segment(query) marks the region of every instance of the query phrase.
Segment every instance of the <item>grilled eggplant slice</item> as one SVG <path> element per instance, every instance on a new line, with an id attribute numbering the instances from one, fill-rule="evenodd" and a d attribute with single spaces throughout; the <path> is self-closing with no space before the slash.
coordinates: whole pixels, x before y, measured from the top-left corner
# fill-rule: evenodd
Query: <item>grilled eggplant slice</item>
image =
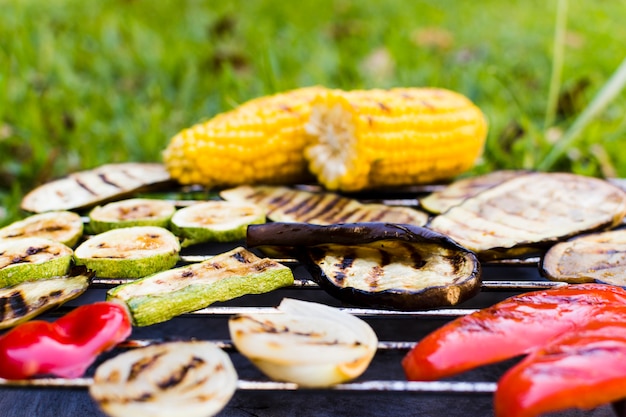
<path id="1" fill-rule="evenodd" d="M 229 356 L 214 344 L 204 341 L 181 341 L 160 344 L 134 349 L 118 355 L 101 364 L 96 370 L 93 381 L 89 388 L 89 393 L 104 412 L 113 417 L 132 417 L 141 416 L 164 417 L 207 417 L 217 415 L 230 400 L 236 389 L 238 376 Z"/>
<path id="2" fill-rule="evenodd" d="M 0 239 L 17 239 L 31 237 L 38 237 L 53 240 L 61 243 L 72 248 L 78 241 L 83 233 L 83 223 L 81 218 L 78 214 L 68 211 L 56 211 L 54 212 L 36 214 L 10 224 L 0 230 Z"/>
<path id="3" fill-rule="evenodd" d="M 77 265 L 85 265 L 96 272 L 97 277 L 120 278 L 140 278 L 173 267 L 179 259 L 180 245 L 177 237 L 167 229 L 154 226 L 137 226 L 111 230 L 94 236 L 77 247 L 74 253 L 74 260 Z"/>
<path id="4" fill-rule="evenodd" d="M 368 367 L 377 350 L 378 339 L 371 327 L 364 321 L 348 313 L 327 305 L 285 298 L 277 308 L 277 312 L 267 313 L 256 313 L 233 316 L 229 321 L 230 336 L 237 349 L 267 375 L 272 379 L 296 383 L 303 387 L 326 387 L 351 380 L 361 375 Z"/>
<path id="5" fill-rule="evenodd" d="M 248 203 L 239 203 L 223 201 L 205 201 L 180 209 L 172 216 L 171 225 L 172 231 L 183 240 L 180 244 L 184 247 L 205 242 L 234 242 L 245 238 L 247 226 L 253 224 L 266 223 L 265 210 L 259 205 Z"/>
<path id="6" fill-rule="evenodd" d="M 77 297 L 82 294 L 88 289 L 93 273 L 84 267 L 75 267 L 70 270 L 69 275 L 42 279 L 34 281 L 27 281 L 13 286 L 0 289 L 0 329 L 8 328 L 26 321 L 50 309 L 60 305 Z"/>
<path id="7" fill-rule="evenodd" d="M 0 287 L 10 286 L 23 282 L 64 275 L 68 272 L 72 258 L 72 249 L 61 243 L 47 239 L 35 237 L 28 238 L 0 240 Z"/>
<path id="8" fill-rule="evenodd" d="M 566 173 L 531 173 L 511 179 L 482 192 L 432 219 L 426 227 L 448 236 L 463 246 L 475 252 L 481 260 L 488 260 L 542 255 L 548 247 L 558 242 L 583 233 L 613 228 L 621 223 L 626 213 L 626 193 L 606 180 Z"/>
<path id="9" fill-rule="evenodd" d="M 481 280 L 481 267 L 475 255 L 445 236 L 422 227 L 409 225 L 378 223 L 361 223 L 334 225 L 316 225 L 292 223 L 269 223 L 265 225 L 253 225 L 248 228 L 247 245 L 251 247 L 267 245 L 292 246 L 320 286 L 330 294 L 343 301 L 357 305 L 405 310 L 442 307 L 459 304 L 480 292 Z"/>
<path id="10" fill-rule="evenodd" d="M 356 200 L 333 193 L 327 192 L 313 192 L 289 188 L 282 186 L 241 186 L 222 191 L 219 196 L 229 201 L 248 202 L 261 205 L 267 210 L 267 218 L 276 222 L 299 222 L 325 225 L 340 223 L 369 222 L 382 222 L 412 224 L 420 226 L 425 224 L 428 219 L 428 214 L 412 208 L 405 207 L 389 206 L 381 204 L 363 204 Z"/>
<path id="11" fill-rule="evenodd" d="M 451 207 L 455 206 L 487 189 L 499 184 L 514 177 L 528 173 L 530 171 L 516 170 L 501 170 L 478 176 L 462 179 L 455 181 L 441 190 L 432 193 L 419 200 L 422 208 L 433 214 L 439 214 L 448 211 Z"/>
<path id="12" fill-rule="evenodd" d="M 261 259 L 241 246 L 230 251 L 217 255 L 209 260 L 196 264 L 161 272 L 136 281 L 118 286 L 108 291 L 107 299 L 125 302 L 131 312 L 134 324 L 138 326 L 145 326 L 165 321 L 179 315 L 197 310 L 219 301 L 225 301 L 249 294 L 260 294 L 293 284 L 294 278 L 291 269 L 271 259 Z"/>
<path id="13" fill-rule="evenodd" d="M 551 280 L 572 283 L 592 282 L 596 281 L 621 286 L 626 286 L 626 229 L 620 229 L 586 235 L 564 242 L 559 243 L 553 246 L 547 251 L 540 264 L 540 271 L 543 276 Z"/>
<path id="14" fill-rule="evenodd" d="M 89 230 L 93 233 L 99 233 L 118 228 L 138 226 L 148 226 L 169 227 L 170 220 L 176 210 L 175 205 L 169 201 L 143 198 L 133 198 L 109 203 L 104 205 L 95 207 L 89 214 Z"/>
<path id="15" fill-rule="evenodd" d="M 88 208 L 107 201 L 121 198 L 139 191 L 172 183 L 170 175 L 162 164 L 156 163 L 120 163 L 103 165 L 94 169 L 72 173 L 66 177 L 43 184 L 25 195 L 21 203 L 21 209 L 36 213 L 59 210 L 70 210 Z"/>

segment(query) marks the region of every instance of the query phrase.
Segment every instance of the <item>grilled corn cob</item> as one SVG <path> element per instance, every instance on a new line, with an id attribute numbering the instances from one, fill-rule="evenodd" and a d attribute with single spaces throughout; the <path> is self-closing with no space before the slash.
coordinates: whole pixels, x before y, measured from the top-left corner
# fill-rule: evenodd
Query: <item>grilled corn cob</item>
<path id="1" fill-rule="evenodd" d="M 204 123 L 198 124 L 182 131 L 172 138 L 163 155 L 164 162 L 171 176 L 183 184 L 198 184 L 210 187 L 265 183 L 286 184 L 307 180 L 309 176 L 303 152 L 307 138 L 303 127 L 310 114 L 310 104 L 313 98 L 324 89 L 320 87 L 309 87 L 271 96 L 254 99 L 228 112 L 220 114 Z"/>
<path id="2" fill-rule="evenodd" d="M 467 98 L 449 90 L 430 88 L 400 88 L 389 90 L 361 90 L 347 92 L 338 90 L 327 90 L 319 94 L 313 102 L 312 114 L 305 130 L 311 137 L 311 143 L 304 149 L 310 171 L 317 176 L 318 181 L 329 190 L 356 191 L 361 189 L 432 182 L 449 179 L 471 168 L 481 153 L 488 127 L 482 112 Z"/>

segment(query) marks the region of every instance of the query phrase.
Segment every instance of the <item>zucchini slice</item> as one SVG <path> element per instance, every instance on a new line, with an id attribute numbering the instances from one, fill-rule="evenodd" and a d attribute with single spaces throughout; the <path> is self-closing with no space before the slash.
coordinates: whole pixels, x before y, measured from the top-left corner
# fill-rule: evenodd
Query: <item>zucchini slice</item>
<path id="1" fill-rule="evenodd" d="M 70 275 L 42 279 L 34 281 L 27 281 L 13 286 L 0 289 L 0 329 L 8 328 L 29 320 L 52 308 L 60 305 L 77 297 L 86 291 L 93 276 L 93 272 L 83 267 L 75 267 L 70 270 Z"/>
<path id="2" fill-rule="evenodd" d="M 179 259 L 180 245 L 178 238 L 167 229 L 154 226 L 137 226 L 110 230 L 94 236 L 77 247 L 74 253 L 74 259 L 77 265 L 84 265 L 95 271 L 98 277 L 119 278 L 140 278 L 173 267 Z"/>
<path id="3" fill-rule="evenodd" d="M 67 246 L 72 247 L 76 244 L 83 234 L 83 222 L 80 216 L 74 212 L 66 211 L 57 211 L 32 215 L 23 219 L 10 224 L 0 230 L 0 239 L 15 239 L 31 237 L 36 237 L 48 239 L 59 242 Z"/>
<path id="4" fill-rule="evenodd" d="M 0 287 L 10 286 L 23 282 L 64 275 L 68 272 L 72 258 L 72 249 L 61 243 L 38 237 L 29 238 L 0 240 Z"/>
<path id="5" fill-rule="evenodd" d="M 265 225 L 249 226 L 247 243 L 249 247 L 272 245 L 293 247 L 315 281 L 330 294 L 345 302 L 363 306 L 407 310 L 455 305 L 472 297 L 480 291 L 481 281 L 481 267 L 474 253 L 460 246 L 446 236 L 418 226 L 381 223 L 359 223 L 323 226 L 297 223 L 269 223 Z"/>
<path id="6" fill-rule="evenodd" d="M 112 229 L 137 226 L 155 226 L 168 228 L 170 219 L 177 209 L 174 204 L 168 201 L 163 200 L 139 198 L 134 198 L 113 202 L 100 206 L 95 207 L 89 214 L 89 230 L 93 233 L 101 233 Z"/>
<path id="7" fill-rule="evenodd" d="M 234 316 L 229 319 L 229 332 L 237 350 L 245 356 L 262 371 L 274 380 L 292 382 L 304 387 L 326 387 L 352 380 L 360 376 L 368 367 L 377 350 L 378 339 L 372 328 L 364 321 L 337 308 L 317 303 L 284 298 L 274 313 L 256 313 Z"/>
<path id="8" fill-rule="evenodd" d="M 540 264 L 540 273 L 545 277 L 551 280 L 572 283 L 595 282 L 596 281 L 619 286 L 626 286 L 626 228 L 599 233 L 595 233 L 575 238 L 571 240 L 554 245 L 547 251 Z"/>
<path id="9" fill-rule="evenodd" d="M 251 224 L 260 224 L 266 222 L 265 211 L 261 206 L 250 203 L 241 203 L 222 201 L 205 201 L 180 209 L 174 214 L 171 220 L 171 230 L 182 239 L 181 245 L 184 247 L 205 242 L 233 242 L 245 238 L 247 226 Z"/>
<path id="10" fill-rule="evenodd" d="M 138 326 L 145 326 L 165 321 L 179 315 L 197 310 L 219 301 L 225 301 L 249 294 L 260 294 L 293 284 L 294 278 L 291 269 L 271 259 L 260 258 L 242 247 L 238 247 L 232 250 L 215 256 L 210 260 L 162 272 L 111 289 L 106 293 L 109 300 L 118 300 L 126 303 L 132 315 L 134 324 Z"/>
<path id="11" fill-rule="evenodd" d="M 102 363 L 96 370 L 89 392 L 91 396 L 104 412 L 113 417 L 132 417 L 141 416 L 164 417 L 207 417 L 216 415 L 227 405 L 236 390 L 238 375 L 228 355 L 214 344 L 204 341 L 180 341 L 164 343 L 135 349 L 120 354 Z"/>

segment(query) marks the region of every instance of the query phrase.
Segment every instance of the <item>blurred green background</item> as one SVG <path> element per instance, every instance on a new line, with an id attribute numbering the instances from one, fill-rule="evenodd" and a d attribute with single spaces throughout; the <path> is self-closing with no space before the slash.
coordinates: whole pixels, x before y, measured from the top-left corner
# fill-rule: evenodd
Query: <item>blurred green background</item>
<path id="1" fill-rule="evenodd" d="M 626 9 L 624 1 L 483 1 L 479 2 L 395 0 L 300 0 L 295 2 L 250 0 L 210 1 L 84 0 L 0 1 L 0 225 L 21 216 L 18 207 L 21 196 L 36 185 L 71 172 L 111 162 L 130 161 L 161 161 L 161 152 L 175 132 L 254 97 L 303 86 L 315 84 L 346 89 L 403 86 L 440 86 L 464 93 L 483 109 L 489 120 L 490 130 L 484 156 L 474 169 L 476 173 L 502 168 L 539 168 L 552 147 L 580 115 L 626 57 Z M 562 155 L 544 169 L 572 171 L 597 176 L 626 176 L 626 152 L 622 152 L 626 127 L 626 97 L 621 93 L 581 131 Z M 559 77 L 553 77 L 554 51 L 563 67 Z M 558 15 L 567 26 L 555 37 Z"/>

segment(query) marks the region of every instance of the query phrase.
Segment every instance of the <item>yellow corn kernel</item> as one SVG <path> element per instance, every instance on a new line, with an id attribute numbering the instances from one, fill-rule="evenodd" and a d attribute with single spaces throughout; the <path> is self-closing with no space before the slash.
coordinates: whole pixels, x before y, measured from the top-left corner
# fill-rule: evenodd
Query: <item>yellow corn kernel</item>
<path id="1" fill-rule="evenodd" d="M 219 187 L 246 184 L 286 184 L 306 181 L 310 178 L 303 152 L 308 137 L 305 132 L 304 127 L 311 110 L 310 104 L 314 97 L 325 89 L 319 87 L 308 87 L 270 96 L 253 99 L 230 111 L 217 115 L 206 122 L 195 125 L 180 132 L 172 138 L 163 153 L 163 162 L 173 178 L 184 184 L 197 184 L 209 187 Z"/>
<path id="2" fill-rule="evenodd" d="M 473 166 L 482 152 L 487 131 L 487 124 L 483 113 L 465 96 L 445 89 L 425 88 L 400 88 L 389 90 L 361 90 L 353 91 L 327 90 L 316 97 L 306 130 L 312 139 L 304 151 L 310 170 L 328 190 L 355 191 L 369 188 L 427 183 L 450 179 L 466 171 Z"/>

